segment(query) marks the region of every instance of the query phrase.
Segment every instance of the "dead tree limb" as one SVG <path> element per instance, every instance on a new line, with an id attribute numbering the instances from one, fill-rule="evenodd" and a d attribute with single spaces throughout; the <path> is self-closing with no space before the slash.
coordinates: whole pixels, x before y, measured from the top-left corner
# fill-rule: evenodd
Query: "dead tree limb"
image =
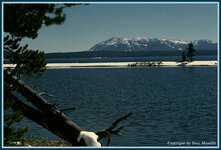
<path id="1" fill-rule="evenodd" d="M 22 96 L 26 98 L 26 100 L 32 103 L 36 108 L 34 108 L 26 104 L 5 88 L 4 95 L 4 96 L 12 98 L 14 101 L 14 103 L 12 107 L 14 110 L 18 110 L 22 112 L 24 116 L 37 123 L 43 127 L 47 129 L 56 135 L 71 143 L 74 146 L 86 146 L 86 143 L 82 140 L 78 143 L 77 138 L 82 130 L 84 129 L 82 129 L 73 122 L 63 113 L 62 112 L 66 110 L 60 110 L 55 106 L 49 103 L 40 95 L 22 81 L 16 77 L 12 75 L 8 71 L 4 71 L 4 82 L 11 86 L 11 85 L 18 88 L 17 92 L 19 92 Z M 113 129 L 122 121 L 126 119 L 133 114 L 129 112 L 129 114 L 121 118 L 116 120 L 111 126 L 103 130 L 96 132 L 95 132 L 98 136 L 98 140 L 102 139 L 103 138 L 108 137 L 112 134 L 120 135 L 120 132 L 123 128 L 123 126 L 118 129 L 114 131 Z M 110 137 L 108 140 L 108 145 L 110 142 Z"/>
<path id="2" fill-rule="evenodd" d="M 60 110 L 61 114 L 62 113 L 66 111 L 73 110 L 77 109 L 74 107 L 72 108 L 68 108 Z"/>
<path id="3" fill-rule="evenodd" d="M 51 98 L 53 98 L 53 95 L 49 94 L 45 92 L 41 92 L 41 93 L 38 94 L 41 95 L 45 95 Z"/>
<path id="4" fill-rule="evenodd" d="M 24 113 L 25 116 L 39 124 L 45 128 L 45 127 L 54 133 L 58 136 L 71 143 L 72 145 L 79 146 L 86 145 L 83 143 L 78 143 L 77 138 L 80 133 L 80 132 L 84 130 L 82 129 L 70 120 L 65 114 L 61 113 L 61 111 L 53 105 L 49 103 L 42 97 L 36 92 L 28 86 L 22 81 L 16 77 L 15 76 L 11 76 L 9 72 L 5 70 L 4 76 L 4 80 L 8 83 L 18 87 L 19 91 L 18 92 L 34 105 L 35 105 L 39 112 L 40 113 L 38 113 L 32 109 L 34 113 L 35 112 L 36 116 L 26 113 Z M 32 108 L 30 107 L 26 107 L 29 106 L 23 103 L 19 102 L 17 98 L 16 104 L 20 104 L 20 108 L 26 108 L 30 110 Z M 14 98 L 15 99 L 16 99 L 14 95 L 6 94 Z M 25 109 L 20 110 L 26 112 Z M 35 117 L 38 116 L 38 118 Z"/>
<path id="5" fill-rule="evenodd" d="M 125 127 L 123 126 L 122 126 L 116 130 L 113 130 L 121 121 L 126 120 L 130 115 L 131 117 L 132 113 L 131 113 L 127 114 L 128 115 L 122 117 L 118 119 L 114 122 L 107 128 L 100 131 L 94 132 L 99 136 L 98 140 L 103 139 L 101 138 L 107 137 L 108 141 L 107 146 L 111 145 L 110 144 L 110 135 L 112 134 L 120 136 L 123 135 L 119 132 Z"/>
<path id="6" fill-rule="evenodd" d="M 20 100 L 14 95 L 10 93 L 5 92 L 5 94 L 14 100 L 12 107 L 14 110 L 21 111 L 24 116 L 42 126 L 61 138 L 69 142 L 74 146 L 86 146 L 84 142 L 83 141 L 79 142 L 75 142 L 76 134 L 78 134 L 81 132 L 76 133 L 76 130 L 74 126 L 71 126 L 62 121 L 60 117 L 53 116 L 43 113 L 32 107 L 24 103 Z"/>

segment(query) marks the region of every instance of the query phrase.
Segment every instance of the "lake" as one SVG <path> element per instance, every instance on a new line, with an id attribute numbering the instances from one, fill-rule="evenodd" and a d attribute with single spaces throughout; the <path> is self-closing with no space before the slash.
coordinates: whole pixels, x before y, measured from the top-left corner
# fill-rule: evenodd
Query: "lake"
<path id="1" fill-rule="evenodd" d="M 145 57 L 139 56 L 141 57 L 103 57 L 85 58 L 48 58 L 47 61 L 49 63 L 85 63 L 102 62 L 135 62 L 139 62 L 156 61 L 180 61 L 182 60 L 181 57 L 177 56 L 159 56 Z M 199 61 L 205 60 L 203 61 L 212 60 L 217 60 L 217 55 L 211 55 L 207 56 L 196 56 L 195 55 L 194 60 Z"/>
<path id="2" fill-rule="evenodd" d="M 41 79 L 37 80 L 23 79 L 27 83 L 33 88 L 39 92 L 44 91 L 54 96 L 53 98 L 45 97 L 50 103 L 54 104 L 61 109 L 75 107 L 75 111 L 67 111 L 66 114 L 70 119 L 82 128 L 88 131 L 95 131 L 103 129 L 107 127 L 117 119 L 131 112 L 134 114 L 119 125 L 126 125 L 122 132 L 123 136 L 111 136 L 111 146 L 166 146 L 179 145 L 181 141 L 186 144 L 190 142 L 190 146 L 216 146 L 217 144 L 217 67 L 138 67 L 130 68 L 79 68 L 57 69 L 48 69 L 44 74 Z M 28 126 L 30 130 L 26 137 L 32 138 L 62 140 L 38 125 L 26 119 L 16 126 Z M 212 145 L 204 143 L 212 142 Z M 194 144 L 194 142 L 201 145 Z"/>

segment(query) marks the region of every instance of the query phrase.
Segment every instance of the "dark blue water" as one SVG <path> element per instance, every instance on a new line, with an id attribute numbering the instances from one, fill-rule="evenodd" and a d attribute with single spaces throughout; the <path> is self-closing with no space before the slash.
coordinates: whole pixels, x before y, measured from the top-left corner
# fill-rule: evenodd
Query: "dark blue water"
<path id="1" fill-rule="evenodd" d="M 55 103 L 60 109 L 76 107 L 76 110 L 67 112 L 68 117 L 82 128 L 88 131 L 96 131 L 107 127 L 115 120 L 131 112 L 134 114 L 120 125 L 126 125 L 122 132 L 123 137 L 112 136 L 111 141 L 111 146 L 170 146 L 167 142 L 208 142 L 212 141 L 217 144 L 217 67 L 140 67 L 138 68 L 82 68 L 60 69 L 51 69 L 47 70 L 41 79 L 37 81 L 27 80 L 26 82 L 39 92 L 45 91 L 55 96 L 51 99 L 47 97 L 45 98 L 51 103 Z M 29 126 L 30 130 L 26 137 L 42 139 L 53 139 L 60 140 L 55 135 L 26 119 L 24 119 L 22 126 Z"/>
<path id="2" fill-rule="evenodd" d="M 155 56 L 151 57 L 103 57 L 85 58 L 48 58 L 47 61 L 49 63 L 84 63 L 101 62 L 132 62 L 130 61 L 137 62 L 154 61 L 181 61 L 182 59 L 181 57 L 177 56 Z M 211 55 L 207 56 L 196 56 L 195 55 L 194 60 L 198 61 L 203 60 L 217 60 L 217 55 Z"/>
<path id="3" fill-rule="evenodd" d="M 138 62 L 155 61 L 175 61 L 177 62 L 182 60 L 181 53 L 180 56 L 151 56 L 145 57 L 141 55 L 138 57 L 133 57 L 135 56 L 129 57 L 94 57 L 76 58 L 62 58 L 64 57 L 58 58 L 47 58 L 47 62 L 50 63 L 85 63 L 102 62 Z M 194 60 L 198 61 L 202 61 L 217 60 L 217 55 L 203 55 L 197 56 L 199 55 L 195 56 L 194 55 Z M 10 63 L 6 58 L 4 61 L 5 64 Z M 62 55 L 63 54 L 58 54 L 58 56 Z"/>

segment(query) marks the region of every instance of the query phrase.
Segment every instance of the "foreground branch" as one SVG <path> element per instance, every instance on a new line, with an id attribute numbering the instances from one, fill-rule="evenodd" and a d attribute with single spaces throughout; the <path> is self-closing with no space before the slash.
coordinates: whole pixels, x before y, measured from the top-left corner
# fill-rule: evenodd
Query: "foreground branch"
<path id="1" fill-rule="evenodd" d="M 34 121 L 63 139 L 69 142 L 73 145 L 78 146 L 83 146 L 86 144 L 77 141 L 77 138 L 82 130 L 84 129 L 82 129 L 73 122 L 63 113 L 55 106 L 49 103 L 42 97 L 36 92 L 22 81 L 16 77 L 15 76 L 11 76 L 9 72 L 5 70 L 4 78 L 5 82 L 11 85 L 18 87 L 18 92 L 23 96 L 37 108 L 39 113 L 37 113 L 37 112 L 32 115 L 31 113 L 26 113 L 25 109 L 21 109 L 21 110 L 26 117 Z M 17 99 L 16 104 L 21 104 L 19 108 L 27 108 L 28 105 L 26 105 L 23 103 L 19 103 L 18 99 Z M 10 95 L 14 99 L 16 100 L 16 97 L 9 93 L 6 95 Z M 31 107 L 29 106 L 29 108 L 33 108 Z"/>
<path id="2" fill-rule="evenodd" d="M 122 126 L 116 130 L 113 130 L 118 124 L 124 120 L 126 120 L 130 115 L 131 117 L 132 113 L 131 113 L 127 114 L 128 115 L 122 117 L 118 119 L 114 122 L 107 128 L 100 131 L 97 131 L 96 133 L 99 137 L 98 141 L 99 140 L 106 137 L 108 138 L 108 142 L 107 146 L 111 145 L 110 144 L 110 135 L 114 134 L 115 135 L 121 136 L 122 134 L 119 132 L 125 127 L 123 126 Z"/>
<path id="3" fill-rule="evenodd" d="M 8 85 L 13 86 L 18 88 L 17 92 L 19 92 L 22 96 L 26 98 L 26 100 L 32 103 L 36 108 L 34 108 L 26 104 L 10 92 L 9 92 L 5 86 L 4 90 L 5 89 L 4 93 L 5 99 L 9 98 L 14 100 L 14 103 L 12 107 L 14 110 L 18 110 L 22 112 L 24 116 L 37 123 L 43 127 L 47 129 L 56 135 L 62 138 L 73 145 L 74 146 L 87 146 L 85 141 L 83 140 L 77 140 L 79 136 L 84 130 L 82 129 L 69 119 L 63 112 L 68 110 L 72 110 L 76 108 L 69 108 L 61 110 L 59 110 L 56 106 L 51 104 L 47 101 L 35 91 L 18 78 L 12 75 L 8 71 L 4 71 L 4 80 L 6 84 L 3 85 L 7 86 Z M 107 128 L 103 130 L 96 132 L 95 132 L 97 137 L 98 135 L 98 140 L 102 140 L 100 139 L 107 137 L 108 139 L 108 146 L 110 143 L 110 135 L 114 134 L 117 135 L 121 135 L 120 131 L 125 127 L 123 126 L 122 126 L 116 130 L 113 130 L 121 121 L 126 120 L 130 115 L 131 117 L 132 113 L 129 113 L 129 114 L 125 116 L 118 119 L 114 122 Z"/>

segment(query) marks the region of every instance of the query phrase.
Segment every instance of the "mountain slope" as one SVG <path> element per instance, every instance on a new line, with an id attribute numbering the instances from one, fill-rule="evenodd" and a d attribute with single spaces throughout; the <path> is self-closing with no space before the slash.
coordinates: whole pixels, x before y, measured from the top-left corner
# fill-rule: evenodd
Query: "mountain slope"
<path id="1" fill-rule="evenodd" d="M 116 38 L 114 37 L 99 43 L 93 46 L 90 50 L 93 51 L 144 51 L 163 50 L 184 50 L 188 47 L 188 43 L 190 42 L 175 40 L 162 39 L 162 40 L 155 38 L 145 39 L 147 38 L 137 38 L 133 39 L 121 38 Z M 194 47 L 195 49 L 200 50 L 206 50 L 217 49 L 217 43 L 215 43 L 209 40 L 195 40 L 194 42 L 193 40 Z"/>

